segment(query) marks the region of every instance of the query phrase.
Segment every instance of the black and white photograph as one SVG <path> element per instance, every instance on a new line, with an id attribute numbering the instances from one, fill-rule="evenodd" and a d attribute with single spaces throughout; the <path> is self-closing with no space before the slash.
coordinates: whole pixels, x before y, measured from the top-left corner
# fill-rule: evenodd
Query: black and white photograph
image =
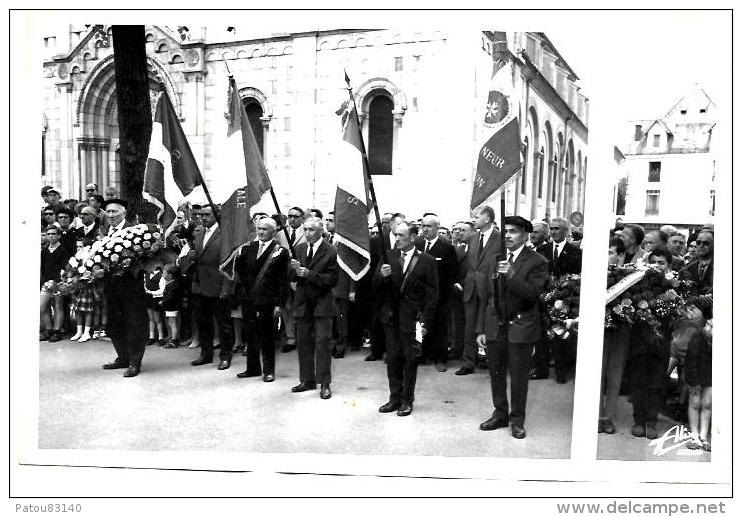
<path id="1" fill-rule="evenodd" d="M 656 482 L 685 497 L 730 494 L 732 455 L 732 239 L 714 239 L 715 232 L 731 235 L 731 11 L 430 11 L 11 11 L 10 128 L 10 337 L 11 465 L 20 470 L 24 497 L 35 495 L 27 476 L 72 474 L 49 489 L 59 497 L 76 475 L 154 480 L 139 487 L 76 485 L 81 496 L 156 497 L 159 480 L 180 479 L 163 490 L 173 497 L 286 496 L 294 486 L 314 497 L 439 496 L 532 497 L 535 485 L 541 497 L 658 495 Z M 39 320 L 31 310 L 36 267 L 39 272 Z M 717 385 L 716 414 L 712 420 L 711 377 Z M 694 470 L 678 470 L 673 462 L 695 462 Z M 383 494 L 368 490 L 399 481 Z M 681 483 L 693 484 L 691 494 L 677 491 Z"/>

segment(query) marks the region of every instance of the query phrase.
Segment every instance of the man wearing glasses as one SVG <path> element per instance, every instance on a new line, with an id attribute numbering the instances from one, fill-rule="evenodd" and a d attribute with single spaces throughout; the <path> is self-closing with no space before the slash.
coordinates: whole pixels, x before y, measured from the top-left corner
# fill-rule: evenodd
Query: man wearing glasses
<path id="1" fill-rule="evenodd" d="M 94 183 L 88 183 L 85 187 L 86 196 L 89 197 L 98 194 L 97 190 L 98 186 Z"/>
<path id="2" fill-rule="evenodd" d="M 696 258 L 684 267 L 680 272 L 679 276 L 681 280 L 689 280 L 695 283 L 690 294 L 695 295 L 713 293 L 713 254 L 714 232 L 710 230 L 704 229 L 698 235 L 696 239 Z"/>
<path id="3" fill-rule="evenodd" d="M 296 348 L 296 321 L 293 315 L 294 307 L 294 297 L 296 289 L 296 283 L 292 281 L 285 305 L 282 309 L 282 317 L 284 322 L 286 342 L 282 345 L 281 350 L 282 353 L 290 352 Z M 287 217 L 289 240 L 290 247 L 295 248 L 299 244 L 306 242 L 303 225 L 304 221 L 304 210 L 298 207 L 292 207 L 288 212 Z"/>
<path id="4" fill-rule="evenodd" d="M 95 209 L 89 206 L 86 206 L 81 210 L 80 215 L 82 225 L 75 229 L 76 240 L 82 241 L 83 246 L 89 246 L 99 238 L 100 230 L 100 226 Z"/>

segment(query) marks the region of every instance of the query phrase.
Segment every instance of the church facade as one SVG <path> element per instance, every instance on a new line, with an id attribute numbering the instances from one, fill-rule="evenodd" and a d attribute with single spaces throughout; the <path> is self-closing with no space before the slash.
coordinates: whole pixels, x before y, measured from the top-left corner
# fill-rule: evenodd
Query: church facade
<path id="1" fill-rule="evenodd" d="M 483 123 L 492 68 L 492 34 L 487 32 L 454 33 L 383 30 L 332 30 L 238 37 L 232 32 L 201 27 L 196 32 L 183 27 L 145 26 L 147 57 L 154 102 L 158 83 L 166 86 L 207 184 L 219 180 L 219 171 L 231 165 L 220 160 L 217 142 L 226 132 L 227 67 L 236 81 L 282 210 L 294 205 L 332 210 L 336 179 L 330 174 L 333 152 L 340 143 L 340 117 L 335 113 L 348 95 L 343 73 L 347 72 L 359 111 L 380 211 L 400 211 L 413 218 L 430 211 L 440 215 L 444 225 L 469 217 L 469 205 L 478 152 L 487 135 Z M 587 172 L 588 100 L 579 92 L 578 77 L 544 33 L 507 32 L 508 45 L 515 56 L 514 86 L 519 110 L 523 170 L 506 190 L 507 211 L 533 220 L 583 212 Z M 96 182 L 100 188 L 121 185 L 112 38 L 110 26 L 67 26 L 44 40 L 47 53 L 43 68 L 42 183 L 56 186 L 65 198 L 82 198 L 86 182 Z"/>

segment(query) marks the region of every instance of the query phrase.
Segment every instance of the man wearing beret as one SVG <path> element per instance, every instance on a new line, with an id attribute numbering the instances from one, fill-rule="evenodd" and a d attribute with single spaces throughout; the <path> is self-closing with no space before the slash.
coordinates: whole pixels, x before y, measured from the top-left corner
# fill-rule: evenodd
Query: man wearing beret
<path id="1" fill-rule="evenodd" d="M 480 425 L 480 429 L 487 431 L 509 426 L 513 437 L 520 439 L 525 438 L 526 434 L 524 426 L 530 363 L 535 344 L 541 337 L 541 324 L 538 303 L 539 296 L 545 289 L 548 282 L 548 261 L 541 255 L 526 245 L 529 235 L 533 230 L 532 223 L 519 216 L 511 216 L 504 219 L 505 245 L 508 259 L 499 261 L 497 265 L 494 293 L 487 304 L 483 304 L 477 323 L 477 343 L 487 346 L 487 357 L 490 373 L 494 411 L 491 417 Z M 508 368 L 510 373 L 510 405 L 508 401 L 506 382 Z M 499 296 L 501 287 L 504 287 L 504 296 Z"/>

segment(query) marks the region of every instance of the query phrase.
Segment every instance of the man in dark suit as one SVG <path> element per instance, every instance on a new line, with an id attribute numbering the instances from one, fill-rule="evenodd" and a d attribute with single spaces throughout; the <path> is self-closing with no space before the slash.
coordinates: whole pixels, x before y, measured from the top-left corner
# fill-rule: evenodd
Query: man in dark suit
<path id="1" fill-rule="evenodd" d="M 477 210 L 474 225 L 479 232 L 468 241 L 469 250 L 467 271 L 462 299 L 465 307 L 465 326 L 463 356 L 463 366 L 454 373 L 458 375 L 467 375 L 473 373 L 477 357 L 476 328 L 477 318 L 482 306 L 486 305 L 492 294 L 492 279 L 496 271 L 496 258 L 501 252 L 500 233 L 494 226 L 494 210 L 487 205 Z"/>
<path id="2" fill-rule="evenodd" d="M 449 359 L 460 359 L 463 352 L 465 325 L 465 312 L 462 298 L 468 263 L 469 242 L 476 232 L 472 223 L 468 221 L 461 221 L 454 225 L 453 235 L 456 242 L 455 250 L 457 258 L 457 265 L 453 288 L 451 291 L 449 303 L 451 313 L 449 335 L 450 348 Z"/>
<path id="3" fill-rule="evenodd" d="M 552 282 L 557 278 L 566 274 L 577 274 L 581 273 L 582 251 L 579 246 L 567 240 L 571 227 L 569 221 L 560 217 L 555 217 L 550 221 L 549 228 L 551 240 L 540 245 L 535 249 L 547 259 L 550 278 Z M 549 349 L 554 360 L 556 381 L 561 384 L 566 382 L 567 373 L 574 355 L 572 350 L 577 343 L 572 339 L 549 339 L 545 334 L 544 328 L 544 334 L 536 346 L 533 361 L 533 369 L 529 376 L 531 380 L 545 379 L 549 377 Z"/>
<path id="4" fill-rule="evenodd" d="M 436 215 L 428 214 L 423 217 L 421 228 L 422 232 L 422 238 L 416 240 L 415 245 L 417 249 L 433 257 L 437 266 L 438 282 L 438 298 L 433 319 L 427 333 L 423 339 L 422 346 L 422 361 L 429 359 L 434 362 L 438 371 L 443 372 L 447 371 L 446 363 L 448 356 L 448 327 L 449 301 L 456 282 L 456 276 L 458 263 L 456 252 L 453 245 L 448 241 L 439 236 L 440 221 Z"/>
<path id="5" fill-rule="evenodd" d="M 396 244 L 395 236 L 394 232 L 397 225 L 404 221 L 404 217 L 398 213 L 392 214 L 388 225 L 382 223 L 382 231 L 381 235 L 374 235 L 370 240 L 370 271 L 368 277 L 363 277 L 370 280 L 379 264 L 387 261 L 386 254 L 395 248 Z M 370 293 L 372 300 L 372 315 L 369 329 L 371 340 L 371 353 L 364 359 L 367 361 L 373 361 L 382 359 L 386 350 L 384 329 L 379 319 L 379 313 L 380 309 L 378 299 L 374 293 Z M 380 251 L 383 247 L 383 253 Z"/>
<path id="6" fill-rule="evenodd" d="M 282 248 L 274 239 L 277 227 L 275 221 L 269 217 L 264 217 L 257 222 L 258 240 L 242 248 L 240 255 L 236 261 L 235 269 L 239 276 L 246 297 L 242 306 L 242 312 L 251 330 L 251 338 L 247 344 L 246 370 L 238 374 L 238 379 L 263 375 L 264 382 L 272 382 L 275 377 L 275 347 L 273 339 L 273 317 L 277 316 L 286 299 L 288 288 L 288 275 L 289 255 L 286 249 Z M 262 369 L 260 358 L 262 353 Z"/>
<path id="7" fill-rule="evenodd" d="M 147 306 L 142 275 L 134 273 L 132 268 L 122 273 L 107 275 L 104 279 L 104 294 L 108 311 L 106 330 L 107 335 L 111 340 L 117 354 L 116 360 L 102 366 L 106 370 L 126 368 L 125 377 L 133 377 L 139 374 L 147 340 L 148 325 Z M 132 226 L 126 219 L 127 201 L 115 198 L 105 202 L 104 209 L 110 221 L 111 234 L 117 230 Z"/>
<path id="8" fill-rule="evenodd" d="M 380 413 L 388 413 L 396 410 L 398 416 L 407 416 L 412 413 L 418 360 L 420 352 L 416 338 L 417 321 L 421 319 L 423 338 L 432 327 L 438 296 L 438 274 L 433 257 L 416 250 L 410 228 L 406 223 L 400 223 L 395 227 L 396 241 L 396 249 L 389 252 L 389 264 L 379 264 L 374 275 L 374 289 L 381 298 L 380 318 L 385 330 L 387 349 L 387 372 L 390 390 L 389 401 L 378 409 Z"/>
<path id="9" fill-rule="evenodd" d="M 285 335 L 285 342 L 281 348 L 281 353 L 288 353 L 296 348 L 296 339 L 297 325 L 293 315 L 295 303 L 294 303 L 296 286 L 292 283 L 291 288 L 288 294 L 285 305 L 282 308 L 282 313 Z M 287 218 L 287 225 L 288 241 L 285 246 L 294 248 L 300 244 L 306 242 L 303 225 L 305 217 L 305 213 L 303 209 L 299 207 L 293 207 L 288 211 Z"/>
<path id="10" fill-rule="evenodd" d="M 297 321 L 297 344 L 300 372 L 300 383 L 291 390 L 296 393 L 316 389 L 317 380 L 321 384 L 320 397 L 325 400 L 331 398 L 331 340 L 333 319 L 335 314 L 333 288 L 338 282 L 337 254 L 335 248 L 321 238 L 324 230 L 322 219 L 311 217 L 304 222 L 304 236 L 306 241 L 295 247 L 296 259 L 291 260 L 290 279 L 297 282 L 294 304 L 294 316 Z"/>
<path id="11" fill-rule="evenodd" d="M 709 230 L 702 230 L 697 236 L 695 240 L 697 248 L 695 260 L 691 261 L 680 271 L 679 278 L 682 280 L 692 281 L 691 294 L 696 295 L 701 295 L 708 294 L 713 292 L 714 254 L 714 232 Z"/>
<path id="12" fill-rule="evenodd" d="M 219 370 L 226 370 L 231 366 L 232 348 L 234 339 L 229 298 L 233 293 L 234 285 L 219 271 L 221 247 L 221 232 L 211 205 L 201 208 L 201 214 L 204 230 L 194 236 L 194 249 L 189 252 L 190 258 L 194 264 L 194 271 L 191 290 L 197 300 L 197 322 L 201 352 L 199 357 L 191 362 L 194 367 L 213 362 L 214 319 L 216 323 L 220 342 L 220 355 Z"/>
<path id="13" fill-rule="evenodd" d="M 100 237 L 100 224 L 96 212 L 92 207 L 86 206 L 81 210 L 80 214 L 82 225 L 75 229 L 75 236 L 77 241 L 81 241 L 84 246 L 89 246 Z"/>
<path id="14" fill-rule="evenodd" d="M 545 258 L 525 245 L 533 226 L 529 221 L 519 216 L 505 217 L 504 226 L 507 259 L 497 263 L 498 287 L 494 291 L 492 299 L 480 311 L 477 327 L 477 342 L 487 346 L 487 359 L 489 364 L 494 411 L 491 417 L 480 425 L 481 430 L 492 430 L 510 425 L 512 436 L 521 440 L 526 435 L 524 426 L 528 387 L 530 359 L 536 342 L 541 338 L 541 324 L 538 303 L 539 296 L 545 289 L 548 282 L 548 264 Z M 510 374 L 510 405 L 508 401 L 506 381 L 508 370 Z M 498 298 L 501 285 L 505 290 L 503 304 Z M 499 325 L 504 319 L 505 325 Z"/>

